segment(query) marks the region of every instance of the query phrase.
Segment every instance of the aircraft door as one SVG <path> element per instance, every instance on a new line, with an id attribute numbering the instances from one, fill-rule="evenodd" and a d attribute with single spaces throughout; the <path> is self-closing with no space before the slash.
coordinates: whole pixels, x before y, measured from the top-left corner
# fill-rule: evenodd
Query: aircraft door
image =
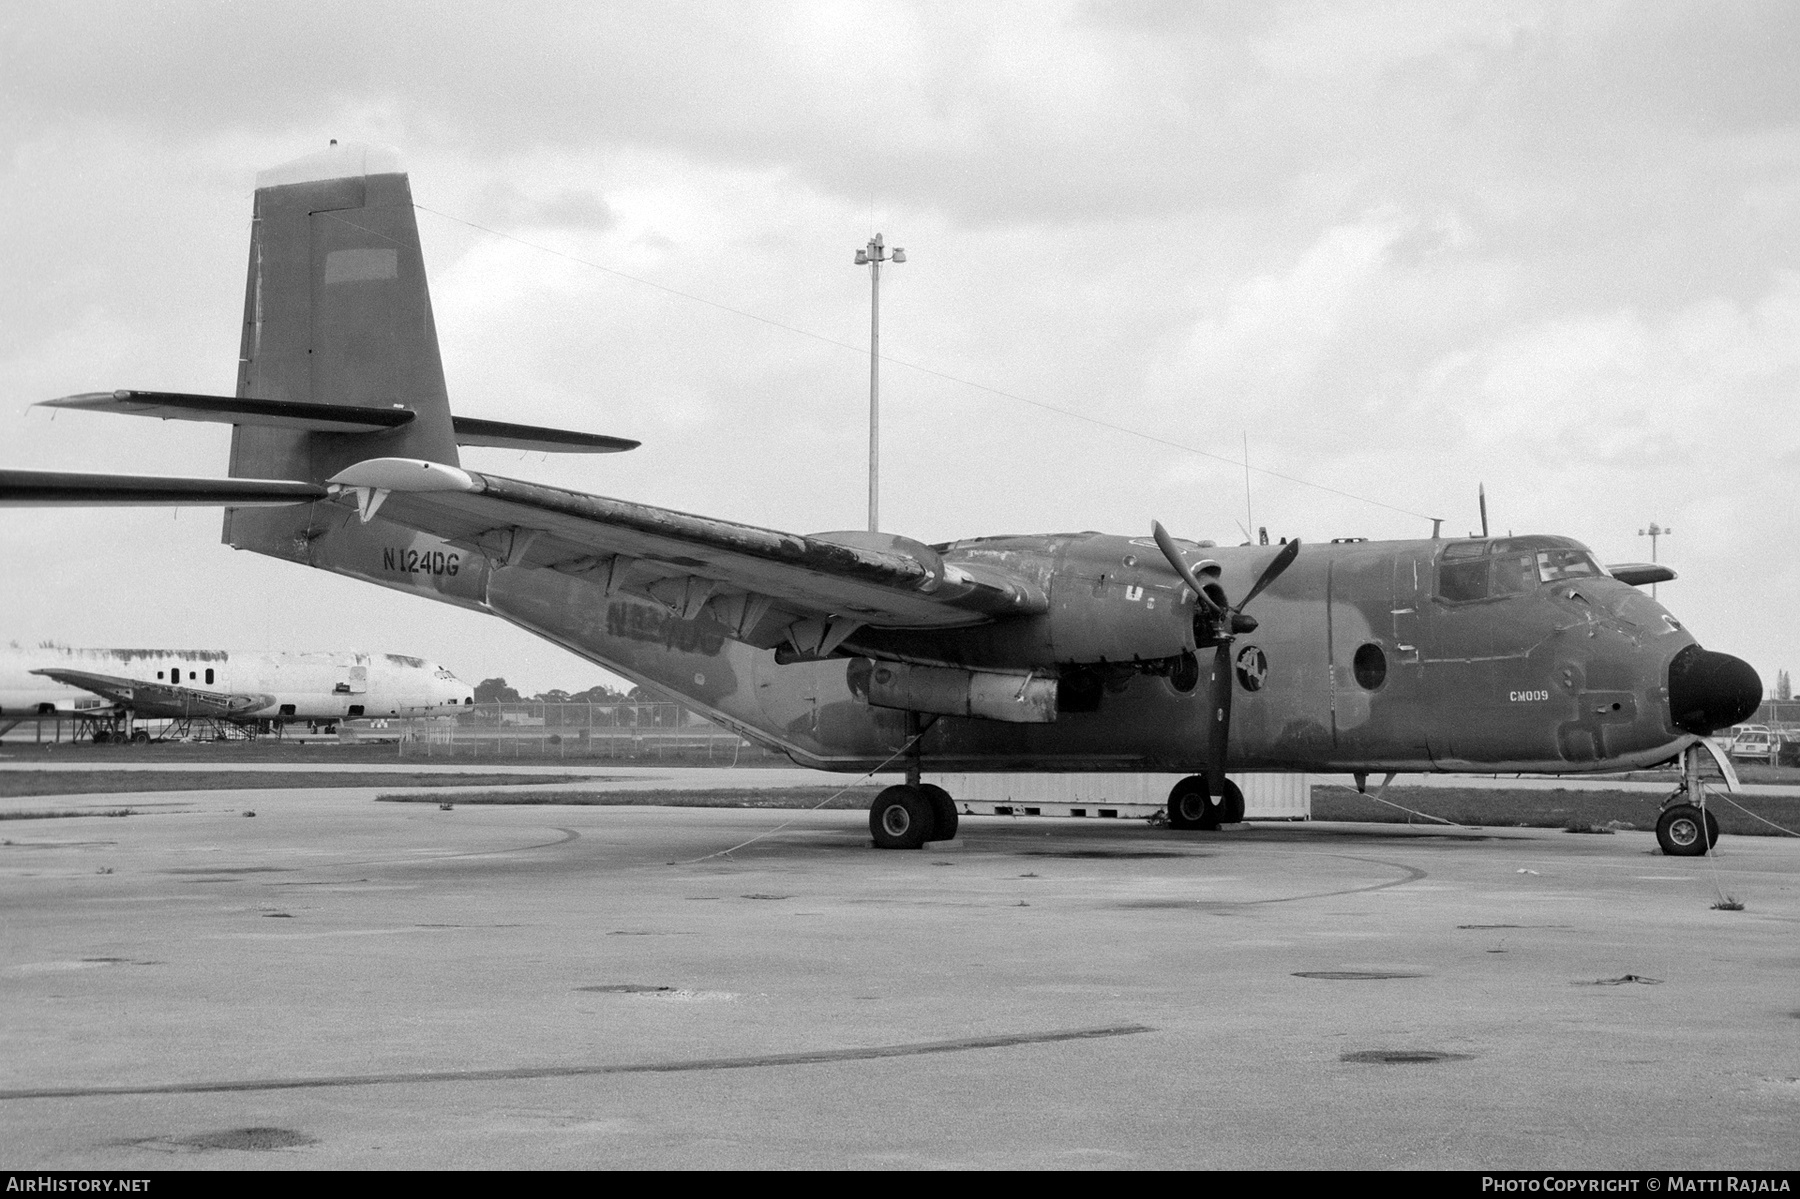
<path id="1" fill-rule="evenodd" d="M 1429 756 L 1426 728 L 1429 712 L 1422 674 L 1422 647 L 1417 632 L 1418 610 L 1416 568 L 1411 552 L 1374 547 L 1345 553 L 1333 562 L 1329 575 L 1329 632 L 1334 736 L 1338 753 L 1367 761 L 1424 762 Z"/>
<path id="2" fill-rule="evenodd" d="M 353 657 L 340 658 L 336 664 L 336 680 L 332 691 L 337 694 L 365 694 L 369 687 L 369 660 L 367 655 L 358 654 Z"/>

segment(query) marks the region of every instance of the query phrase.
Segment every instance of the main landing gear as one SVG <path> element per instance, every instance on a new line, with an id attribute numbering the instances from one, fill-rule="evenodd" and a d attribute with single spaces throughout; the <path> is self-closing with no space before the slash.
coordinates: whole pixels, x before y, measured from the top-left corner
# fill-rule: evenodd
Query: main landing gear
<path id="1" fill-rule="evenodd" d="M 1221 825 L 1242 822 L 1245 810 L 1244 798 L 1238 786 L 1229 780 L 1225 782 L 1220 797 L 1209 796 L 1205 776 L 1195 775 L 1183 779 L 1171 790 L 1168 801 L 1169 827 L 1176 829 L 1216 829 Z"/>
<path id="2" fill-rule="evenodd" d="M 870 809 L 870 829 L 875 847 L 883 849 L 918 849 L 928 842 L 954 840 L 960 819 L 954 801 L 944 788 L 921 782 L 922 751 L 920 745 L 924 730 L 919 713 L 909 711 L 907 715 L 908 759 L 905 783 L 888 787 L 878 794 Z"/>
<path id="3" fill-rule="evenodd" d="M 1705 792 L 1700 773 L 1702 746 L 1695 744 L 1682 752 L 1682 784 L 1665 802 L 1656 824 L 1656 835 L 1663 852 L 1670 856 L 1703 856 L 1716 844 L 1719 834 L 1718 821 L 1704 805 Z"/>
<path id="4" fill-rule="evenodd" d="M 935 785 L 911 782 L 885 788 L 876 798 L 870 808 L 870 830 L 876 847 L 886 849 L 916 849 L 931 841 L 947 841 L 955 838 L 959 821 L 957 809 L 948 793 Z"/>

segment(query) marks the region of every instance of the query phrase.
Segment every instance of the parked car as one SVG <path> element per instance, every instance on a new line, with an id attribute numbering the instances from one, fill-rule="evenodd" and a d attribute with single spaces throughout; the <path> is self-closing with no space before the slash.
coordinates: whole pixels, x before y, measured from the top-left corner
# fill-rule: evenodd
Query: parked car
<path id="1" fill-rule="evenodd" d="M 1766 726 L 1750 725 L 1736 728 L 1724 748 L 1731 758 L 1766 763 L 1772 765 L 1800 765 L 1800 731 Z"/>

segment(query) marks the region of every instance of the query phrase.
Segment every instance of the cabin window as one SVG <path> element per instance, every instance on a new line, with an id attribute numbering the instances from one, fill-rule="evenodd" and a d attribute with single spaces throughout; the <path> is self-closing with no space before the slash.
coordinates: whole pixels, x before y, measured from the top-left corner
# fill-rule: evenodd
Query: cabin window
<path id="1" fill-rule="evenodd" d="M 290 717 L 296 714 L 296 705 L 290 703 L 280 705 L 279 710 L 279 715 L 286 717 Z"/>
<path id="2" fill-rule="evenodd" d="M 159 670 L 156 676 L 159 681 L 163 680 L 165 676 L 165 672 Z"/>
<path id="3" fill-rule="evenodd" d="M 214 668 L 207 668 L 205 672 L 205 680 L 206 684 L 211 685 L 214 683 Z"/>
<path id="4" fill-rule="evenodd" d="M 1387 666 L 1385 655 L 1380 646 L 1369 642 L 1358 648 L 1353 659 L 1353 674 L 1358 684 L 1365 689 L 1372 691 L 1379 689 L 1385 681 Z"/>
<path id="5" fill-rule="evenodd" d="M 350 717 L 360 717 L 364 715 L 364 705 L 350 705 L 347 714 Z"/>

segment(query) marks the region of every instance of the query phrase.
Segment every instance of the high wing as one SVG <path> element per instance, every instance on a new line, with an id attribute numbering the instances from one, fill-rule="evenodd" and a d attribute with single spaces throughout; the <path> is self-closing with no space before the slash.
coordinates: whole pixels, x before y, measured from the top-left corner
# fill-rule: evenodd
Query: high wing
<path id="1" fill-rule="evenodd" d="M 1665 565 L 1640 563 L 1606 564 L 1605 571 L 1619 581 L 1636 586 L 1673 581 L 1678 577 L 1675 571 Z"/>
<path id="2" fill-rule="evenodd" d="M 611 593 L 623 588 L 648 595 L 688 619 L 711 604 L 713 614 L 744 639 L 771 645 L 787 640 L 804 653 L 828 654 L 859 626 L 906 629 L 953 628 L 1048 611 L 1047 595 L 1033 580 L 989 566 L 946 561 L 933 547 L 896 535 L 856 532 L 797 535 L 486 474 L 416 459 L 386 458 L 360 462 L 329 479 L 335 490 L 355 496 L 365 521 L 376 516 L 446 539 L 510 566 L 529 566 L 593 576 Z"/>
<path id="3" fill-rule="evenodd" d="M 180 718 L 205 717 L 224 719 L 247 719 L 275 704 L 274 695 L 207 692 L 175 685 L 59 668 L 45 668 L 30 672 L 97 694 L 112 703 L 133 709 L 141 716 Z"/>

